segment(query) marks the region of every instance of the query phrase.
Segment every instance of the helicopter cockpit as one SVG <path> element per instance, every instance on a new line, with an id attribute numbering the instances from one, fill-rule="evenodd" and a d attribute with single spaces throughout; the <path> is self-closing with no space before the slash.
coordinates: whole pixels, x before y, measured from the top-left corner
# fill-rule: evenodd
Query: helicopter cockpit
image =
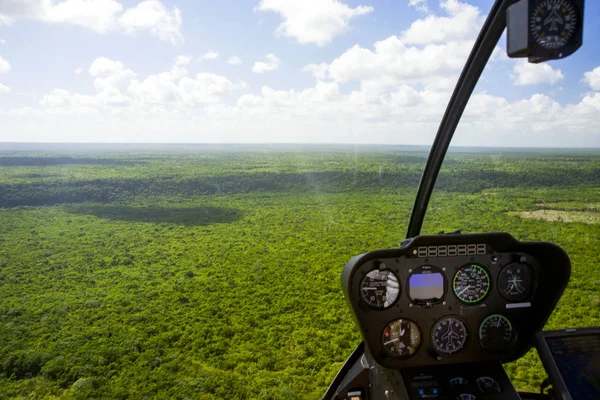
<path id="1" fill-rule="evenodd" d="M 575 52 L 582 44 L 584 0 L 497 0 L 489 13 L 448 105 L 424 170 L 405 240 L 399 248 L 376 250 L 352 258 L 343 269 L 341 281 L 345 296 L 364 340 L 345 363 L 325 395 L 324 399 L 366 400 L 373 399 L 600 399 L 600 328 L 570 329 L 562 331 L 542 331 L 567 285 L 571 272 L 570 259 L 557 245 L 541 242 L 520 242 L 508 233 L 463 234 L 459 232 L 420 237 L 424 216 L 441 165 L 464 109 L 485 66 L 506 28 L 508 57 L 526 57 L 534 63 L 563 58 Z M 519 359 L 534 345 L 549 377 L 538 393 L 518 393 L 501 365 Z M 550 385 L 552 389 L 546 394 L 544 388 Z"/>

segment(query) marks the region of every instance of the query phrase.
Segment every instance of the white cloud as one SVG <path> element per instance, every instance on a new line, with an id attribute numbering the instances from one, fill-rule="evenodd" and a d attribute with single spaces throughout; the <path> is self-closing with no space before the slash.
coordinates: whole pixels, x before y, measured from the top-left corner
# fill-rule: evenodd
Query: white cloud
<path id="1" fill-rule="evenodd" d="M 511 78 L 516 85 L 553 84 L 564 78 L 562 71 L 558 69 L 556 70 L 546 63 L 534 64 L 530 63 L 525 60 L 520 60 L 513 66 L 513 74 L 511 74 Z"/>
<path id="2" fill-rule="evenodd" d="M 1 82 L 0 84 L 0 94 L 5 94 L 10 92 L 10 88 L 9 87 L 4 85 Z"/>
<path id="3" fill-rule="evenodd" d="M 337 83 L 318 82 L 315 87 L 302 90 L 275 90 L 264 86 L 260 95 L 245 95 L 240 97 L 234 108 L 222 108 L 211 117 L 219 120 L 244 121 L 238 125 L 250 131 L 258 132 L 284 142 L 304 141 L 318 142 L 393 143 L 427 144 L 432 140 L 448 98 L 444 93 L 425 90 L 418 91 L 406 85 L 394 91 L 378 96 L 376 101 L 363 89 L 341 94 Z M 600 128 L 600 94 L 588 95 L 578 104 L 562 105 L 549 96 L 537 94 L 527 99 L 510 102 L 506 98 L 491 96 L 483 92 L 475 94 L 471 99 L 459 128 L 454 145 L 485 145 L 556 146 L 583 146 L 597 142 Z M 550 116 L 542 121 L 537 117 L 541 114 Z"/>
<path id="4" fill-rule="evenodd" d="M 194 107 L 218 103 L 223 95 L 229 92 L 247 87 L 245 82 L 234 83 L 224 76 L 207 73 L 199 73 L 194 78 L 188 77 L 188 70 L 183 66 L 190 61 L 188 56 L 180 56 L 175 58 L 174 63 L 170 70 L 149 76 L 143 79 L 137 79 L 137 74 L 130 69 L 126 68 L 123 63 L 103 57 L 99 57 L 94 60 L 89 68 L 89 74 L 94 80 L 95 93 L 90 95 L 70 92 L 64 89 L 57 88 L 42 97 L 39 104 L 44 112 L 57 113 L 96 113 L 108 111 L 112 113 L 135 112 L 142 113 L 162 113 L 167 111 L 166 107 L 178 108 L 190 106 Z"/>
<path id="5" fill-rule="evenodd" d="M 181 33 L 182 19 L 180 10 L 175 7 L 170 11 L 158 0 L 145 0 L 138 4 L 134 7 L 126 10 L 119 19 L 119 24 L 124 28 L 127 33 L 133 33 L 146 30 L 150 32 L 164 41 L 168 41 L 174 44 L 179 44 L 183 42 L 183 37 Z"/>
<path id="6" fill-rule="evenodd" d="M 123 12 L 123 6 L 115 0 L 65 0 L 55 3 L 48 0 L 9 0 L 0 2 L 0 15 L 9 21 L 20 18 L 33 19 L 51 23 L 67 23 L 82 26 L 93 30 L 99 33 L 105 33 L 113 30 L 117 28 L 116 16 Z"/>
<path id="7" fill-rule="evenodd" d="M 306 65 L 302 70 L 312 73 L 316 81 L 307 88 L 283 90 L 265 86 L 257 93 L 243 91 L 248 85 L 225 76 L 203 72 L 191 75 L 186 68 L 190 61 L 186 55 L 176 57 L 169 69 L 150 75 L 140 76 L 119 61 L 98 57 L 88 69 L 94 87 L 90 92 L 78 93 L 57 88 L 42 96 L 38 107 L 25 107 L 0 112 L 1 125 L 0 140 L 5 140 L 1 132 L 21 132 L 24 141 L 194 142 L 311 142 L 431 144 L 457 78 L 469 53 L 476 34 L 472 29 L 451 28 L 447 20 L 441 20 L 443 43 L 437 33 L 421 41 L 414 40 L 415 23 L 403 33 L 377 42 L 372 45 L 355 45 L 327 63 Z M 565 104 L 548 95 L 538 94 L 516 101 L 479 91 L 470 100 L 454 141 L 454 145 L 579 146 L 596 146 L 600 139 L 600 92 L 584 94 L 577 104 Z M 446 7 L 456 5 L 461 12 L 448 9 L 446 18 L 464 24 L 476 24 L 480 13 L 464 7 L 456 1 L 443 1 Z M 276 56 L 270 54 L 253 66 L 253 70 L 261 72 L 277 69 L 281 62 Z M 583 79 L 594 89 L 599 87 L 600 67 L 585 74 Z M 60 132 L 43 127 L 60 126 Z M 419 21 L 426 21 L 432 16 L 426 15 Z M 501 61 L 491 60 L 492 66 Z"/>
<path id="8" fill-rule="evenodd" d="M 483 19 L 478 8 L 455 0 L 445 0 L 440 3 L 447 16 L 438 16 L 430 14 L 412 23 L 408 29 L 399 35 L 375 42 L 372 49 L 356 45 L 350 48 L 328 64 L 312 64 L 305 67 L 303 71 L 310 71 L 318 80 L 329 79 L 341 83 L 353 81 L 359 82 L 363 90 L 362 95 L 375 100 L 382 94 L 398 88 L 405 84 L 418 85 L 430 91 L 448 93 L 453 88 L 469 54 Z"/>
<path id="9" fill-rule="evenodd" d="M 430 44 L 422 48 L 407 45 L 398 37 L 392 36 L 374 44 L 374 50 L 364 48 L 356 45 L 331 62 L 328 67 L 328 76 L 336 81 L 342 82 L 353 81 L 375 80 L 387 85 L 395 85 L 401 82 L 419 82 L 445 76 L 461 70 L 472 46 L 472 41 L 450 42 L 443 44 Z"/>
<path id="10" fill-rule="evenodd" d="M 39 125 L 60 123 L 63 129 L 59 140 L 68 141 L 164 142 L 166 131 L 170 142 L 253 142 L 384 143 L 425 144 L 431 142 L 447 101 L 447 93 L 403 85 L 375 97 L 370 94 L 368 85 L 347 93 L 342 92 L 340 83 L 322 81 L 301 90 L 278 90 L 265 86 L 259 94 L 242 94 L 233 105 L 224 104 L 222 96 L 235 90 L 237 85 L 225 77 L 206 73 L 174 80 L 172 86 L 159 86 L 175 75 L 169 71 L 141 81 L 149 84 L 145 90 L 136 91 L 130 86 L 123 94 L 131 98 L 131 104 L 125 108 L 103 102 L 99 93 L 91 96 L 56 89 L 43 97 L 40 109 L 24 108 L 1 112 L 3 127 L 39 133 Z M 587 94 L 579 103 L 565 105 L 546 95 L 536 94 L 527 99 L 514 101 L 480 92 L 471 98 L 453 144 L 466 145 L 575 146 L 590 146 L 598 142 L 600 127 L 600 93 Z M 38 136 L 25 136 L 24 140 L 58 140 L 46 131 Z M 106 73 L 124 69 L 106 66 L 98 69 Z M 154 105 L 150 100 L 163 102 Z M 173 90 L 171 96 L 163 96 Z M 539 115 L 547 116 L 540 121 Z"/>
<path id="11" fill-rule="evenodd" d="M 117 29 L 116 16 L 123 10 L 123 6 L 114 0 L 98 0 L 94 1 L 84 0 L 66 0 L 55 5 L 47 1 L 42 1 L 42 5 L 45 9 L 41 17 L 47 22 L 58 23 L 66 23 L 73 24 L 88 28 L 100 33 L 105 33 Z"/>
<path id="12" fill-rule="evenodd" d="M 597 67 L 593 70 L 585 73 L 584 76 L 584 80 L 593 90 L 600 91 L 600 66 L 598 67 Z"/>
<path id="13" fill-rule="evenodd" d="M 83 69 L 81 68 L 76 68 L 74 71 L 75 74 L 80 75 L 83 71 Z"/>
<path id="14" fill-rule="evenodd" d="M 105 104 L 112 105 L 125 105 L 131 101 L 124 92 L 136 75 L 132 70 L 126 69 L 121 62 L 112 60 L 104 57 L 100 57 L 95 59 L 89 69 L 90 76 L 94 77 L 94 87 L 96 88 L 99 101 Z"/>
<path id="15" fill-rule="evenodd" d="M 231 65 L 238 65 L 242 63 L 242 59 L 240 57 L 234 56 L 230 56 L 227 62 L 227 63 Z"/>
<path id="16" fill-rule="evenodd" d="M 479 31 L 483 23 L 483 19 L 477 7 L 454 0 L 441 1 L 441 8 L 449 15 L 442 17 L 430 14 L 426 18 L 417 20 L 405 31 L 401 34 L 401 39 L 405 44 L 415 44 L 444 43 L 450 41 L 464 40 L 475 37 Z"/>
<path id="17" fill-rule="evenodd" d="M 132 81 L 127 89 L 129 93 L 133 95 L 135 99 L 141 103 L 151 104 L 155 104 L 159 105 L 177 102 L 179 99 L 179 91 L 177 85 L 170 80 L 158 75 L 151 75 L 141 82 L 136 80 Z"/>
<path id="18" fill-rule="evenodd" d="M 177 66 L 183 66 L 187 65 L 191 62 L 192 58 L 190 56 L 186 55 L 180 55 L 175 58 L 174 63 Z"/>
<path id="19" fill-rule="evenodd" d="M 195 79 L 184 78 L 180 81 L 179 86 L 183 102 L 190 104 L 197 105 L 213 103 L 218 103 L 221 95 L 234 90 L 235 86 L 230 80 L 225 77 L 209 73 L 198 73 Z"/>
<path id="20" fill-rule="evenodd" d="M 91 77 L 95 77 L 106 76 L 116 74 L 121 72 L 124 70 L 124 66 L 121 62 L 112 60 L 105 57 L 97 57 L 92 63 L 88 71 Z"/>
<path id="21" fill-rule="evenodd" d="M 2 39 L 0 39 L 0 45 L 2 45 L 6 44 L 6 40 Z"/>
<path id="22" fill-rule="evenodd" d="M 265 61 L 258 61 L 253 64 L 252 71 L 255 73 L 261 74 L 267 72 L 273 71 L 278 69 L 281 63 L 279 58 L 272 54 L 267 54 L 264 58 Z"/>
<path id="23" fill-rule="evenodd" d="M 176 44 L 183 42 L 181 31 L 182 20 L 180 12 L 176 7 L 169 11 L 159 0 L 144 0 L 133 7 L 126 9 L 117 0 L 66 0 L 55 2 L 48 0 L 5 0 L 0 2 L 0 22 L 8 24 L 17 19 L 31 19 L 49 23 L 61 23 L 77 25 L 90 29 L 100 34 L 105 34 L 109 32 L 124 32 L 130 34 L 134 34 L 139 31 L 147 31 L 163 40 Z"/>
<path id="24" fill-rule="evenodd" d="M 66 90 L 62 89 L 54 89 L 48 94 L 44 95 L 40 101 L 40 105 L 45 108 L 54 109 L 59 109 L 64 112 L 73 112 L 78 113 L 88 111 L 93 111 L 99 102 L 98 98 L 92 96 L 82 95 L 77 93 L 73 94 Z"/>
<path id="25" fill-rule="evenodd" d="M 350 48 L 328 64 L 311 65 L 304 68 L 309 71 L 318 79 L 330 79 L 338 83 L 358 82 L 363 90 L 362 95 L 376 101 L 381 94 L 394 90 L 406 84 L 415 85 L 433 93 L 444 93 L 443 98 L 447 100 L 470 52 L 482 21 L 481 13 L 478 8 L 455 0 L 447 0 L 440 3 L 447 16 L 442 17 L 431 14 L 413 22 L 408 29 L 399 35 L 375 42 L 371 49 L 356 45 Z"/>
<path id="26" fill-rule="evenodd" d="M 211 60 L 217 59 L 218 58 L 220 54 L 217 51 L 209 50 L 198 58 L 198 61 Z"/>
<path id="27" fill-rule="evenodd" d="M 9 62 L 0 56 L 0 73 L 5 73 L 11 70 L 11 67 Z"/>
<path id="28" fill-rule="evenodd" d="M 4 25 L 6 25 L 7 26 L 12 24 L 12 18 L 5 16 L 1 14 L 0 15 L 0 27 Z"/>
<path id="29" fill-rule="evenodd" d="M 341 35 L 349 29 L 349 21 L 353 18 L 373 12 L 373 7 L 360 5 L 352 8 L 339 0 L 305 0 L 301 2 L 297 2 L 286 0 L 261 0 L 255 10 L 262 11 L 272 11 L 280 14 L 283 20 L 276 30 L 276 34 L 296 39 L 300 44 L 315 44 L 319 46 L 324 46 L 328 44 L 337 36 Z"/>
<path id="30" fill-rule="evenodd" d="M 429 10 L 427 2 L 427 0 L 409 0 L 409 7 L 413 7 L 419 11 L 424 12 L 428 12 Z"/>
<path id="31" fill-rule="evenodd" d="M 326 63 L 321 63 L 319 64 L 310 64 L 306 66 L 301 70 L 304 72 L 311 72 L 312 75 L 318 80 L 322 80 L 326 78 L 328 68 L 328 64 Z"/>

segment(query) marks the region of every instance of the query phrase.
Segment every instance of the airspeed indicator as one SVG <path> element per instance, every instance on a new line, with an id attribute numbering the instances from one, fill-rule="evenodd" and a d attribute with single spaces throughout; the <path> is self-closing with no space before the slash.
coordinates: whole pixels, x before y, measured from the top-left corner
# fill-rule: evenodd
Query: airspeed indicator
<path id="1" fill-rule="evenodd" d="M 477 264 L 467 264 L 459 269 L 454 277 L 453 284 L 453 289 L 454 293 L 458 299 L 466 303 L 476 303 L 482 300 L 488 293 L 490 286 L 490 278 L 488 272 L 481 266 Z"/>

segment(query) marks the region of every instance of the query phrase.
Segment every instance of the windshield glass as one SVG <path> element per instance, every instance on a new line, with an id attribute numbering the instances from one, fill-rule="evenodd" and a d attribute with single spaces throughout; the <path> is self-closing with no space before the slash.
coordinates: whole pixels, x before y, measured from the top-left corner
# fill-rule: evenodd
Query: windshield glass
<path id="1" fill-rule="evenodd" d="M 595 79 L 600 70 L 597 58 L 587 58 L 594 45 L 589 45 L 581 52 L 561 61 L 537 65 L 505 58 L 504 43 L 500 43 L 501 51 L 490 61 L 466 109 L 441 170 L 425 219 L 422 234 L 434 234 L 459 230 L 465 233 L 490 232 L 496 231 L 509 232 L 519 240 L 552 242 L 566 250 L 572 261 L 572 275 L 566 291 L 545 327 L 549 330 L 600 325 L 600 272 L 596 266 L 598 260 L 596 238 L 600 237 L 600 185 L 599 86 Z M 524 358 L 504 366 L 517 389 L 537 392 L 546 375 L 536 351 L 532 349 Z M 596 28 L 588 24 L 585 36 L 593 35 Z M 592 15 L 599 15 L 592 5 Z"/>
<path id="2" fill-rule="evenodd" d="M 492 1 L 408 0 L 385 2 L 344 0 L 176 2 L 169 0 L 108 0 L 0 1 L 0 398 L 104 398 L 297 399 L 320 397 L 361 338 L 339 285 L 342 267 L 353 255 L 401 244 L 428 151 L 450 95 Z M 600 63 L 598 45 L 589 39 L 580 52 L 562 62 L 535 66 L 507 59 L 501 45 L 495 53 L 468 108 L 443 169 L 423 229 L 424 234 L 460 229 L 466 232 L 509 231 L 519 239 L 547 239 L 566 248 L 573 260 L 573 279 L 549 327 L 599 325 L 597 247 L 600 195 L 599 117 Z M 509 372 L 521 388 L 537 389 L 542 378 L 539 362 L 531 354 Z M 600 5 L 588 1 L 589 20 L 600 14 Z M 598 37 L 598 25 L 591 22 L 585 37 Z M 530 150 L 541 146 L 561 149 Z"/>

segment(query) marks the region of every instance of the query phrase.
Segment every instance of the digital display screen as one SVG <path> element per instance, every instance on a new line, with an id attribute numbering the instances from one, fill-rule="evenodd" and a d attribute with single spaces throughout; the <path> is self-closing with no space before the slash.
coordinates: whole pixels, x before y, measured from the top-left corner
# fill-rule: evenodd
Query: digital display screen
<path id="1" fill-rule="evenodd" d="M 426 273 L 424 274 L 414 274 L 409 278 L 408 289 L 410 298 L 414 301 L 429 301 L 440 300 L 444 294 L 444 279 L 441 273 Z"/>
<path id="2" fill-rule="evenodd" d="M 600 400 L 600 334 L 591 334 L 589 335 L 577 335 L 562 337 L 547 337 L 546 341 L 563 380 L 572 398 L 579 400 Z"/>

